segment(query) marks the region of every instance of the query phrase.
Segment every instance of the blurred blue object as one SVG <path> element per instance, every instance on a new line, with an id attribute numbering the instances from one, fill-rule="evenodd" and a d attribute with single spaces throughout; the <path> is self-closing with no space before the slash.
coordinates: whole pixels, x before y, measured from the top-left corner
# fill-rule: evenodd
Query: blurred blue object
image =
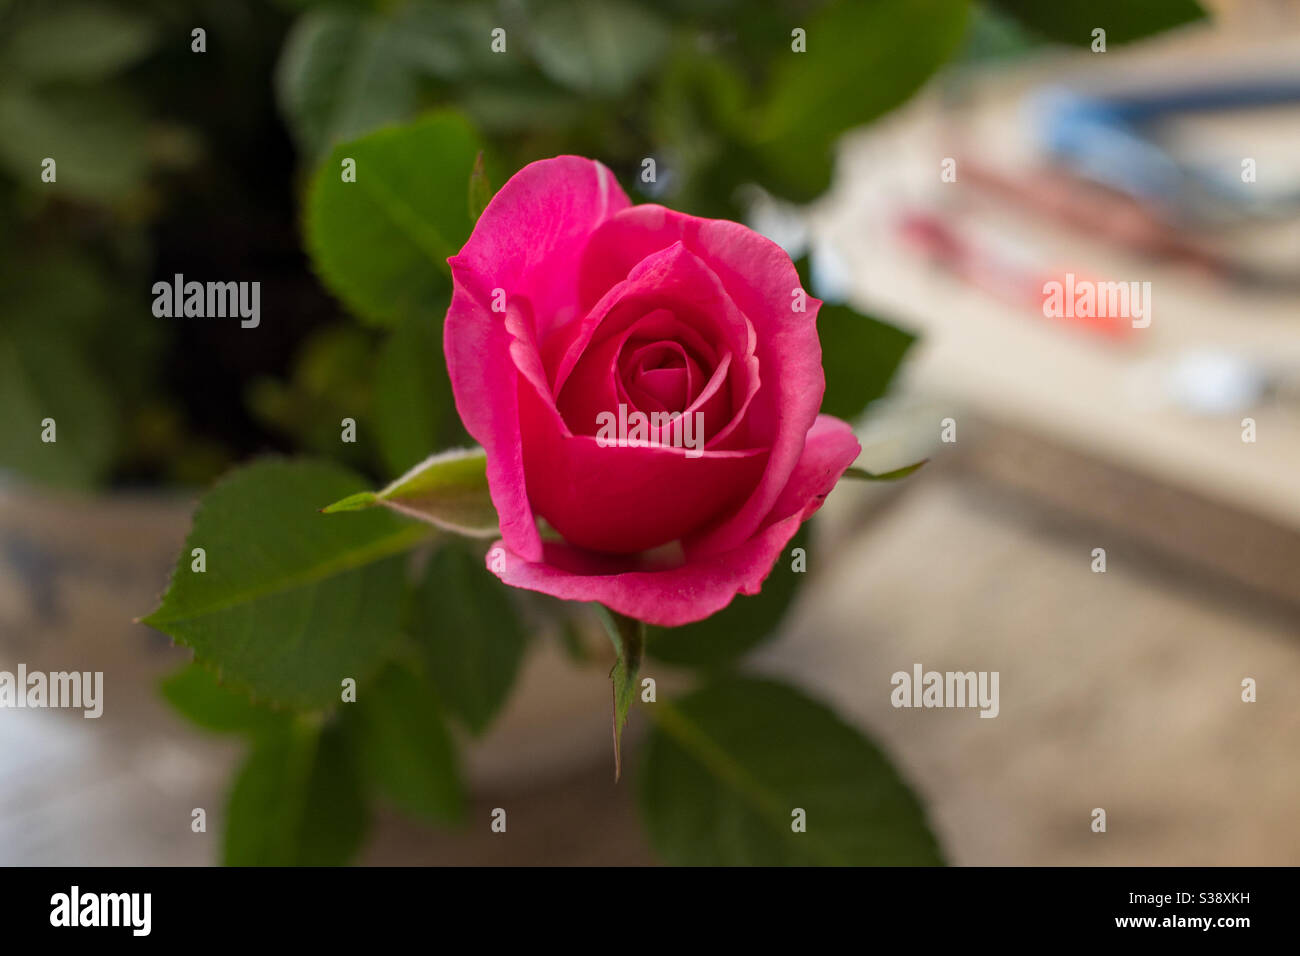
<path id="1" fill-rule="evenodd" d="M 1030 97 L 1029 112 L 1046 153 L 1081 175 L 1142 200 L 1153 201 L 1195 219 L 1219 221 L 1293 214 L 1300 205 L 1300 190 L 1269 191 L 1256 183 L 1244 184 L 1237 175 L 1195 166 L 1165 149 L 1159 142 L 1159 122 L 1176 114 L 1241 109 L 1300 101 L 1300 77 L 1290 76 L 1264 81 L 1188 85 L 1156 91 L 1113 94 L 1088 93 L 1064 87 L 1048 87 Z"/>

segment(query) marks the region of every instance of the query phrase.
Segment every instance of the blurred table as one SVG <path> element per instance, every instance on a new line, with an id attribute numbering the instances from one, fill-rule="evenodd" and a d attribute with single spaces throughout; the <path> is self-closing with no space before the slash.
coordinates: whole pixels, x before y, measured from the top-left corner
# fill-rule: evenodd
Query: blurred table
<path id="1" fill-rule="evenodd" d="M 970 412 L 1185 494 L 1184 509 L 1199 500 L 1241 516 L 1257 532 L 1300 557 L 1300 407 L 1276 402 L 1217 417 L 1202 417 L 1171 407 L 1151 407 L 1133 387 L 1151 364 L 1195 349 L 1220 349 L 1300 365 L 1300 293 L 1244 291 L 1178 266 L 1137 257 L 1009 207 L 993 225 L 1064 268 L 1103 281 L 1143 280 L 1152 282 L 1152 325 L 1133 332 L 1131 344 L 1114 345 L 1059 326 L 1028 309 L 1018 309 L 969 286 L 899 242 L 895 225 L 901 210 L 915 204 L 960 216 L 972 189 L 961 177 L 966 160 L 995 161 L 1001 170 L 1028 170 L 1036 159 L 1022 110 L 1022 96 L 1040 83 L 1128 75 L 1187 73 L 1205 58 L 1224 56 L 1223 38 L 1192 30 L 1126 52 L 1065 54 L 977 73 L 932 90 L 893 116 L 845 140 L 835 190 L 817 214 L 813 233 L 832 244 L 851 276 L 851 302 L 922 335 L 904 370 L 904 392 L 926 396 L 935 407 L 932 428 L 937 438 L 942 416 L 958 419 L 958 443 L 967 440 L 960 423 Z M 1289 141 L 1293 162 L 1300 162 L 1300 121 L 1281 124 L 1266 110 L 1250 124 L 1247 115 L 1234 120 L 1230 153 L 1273 155 Z M 1300 40 L 1294 36 L 1228 52 L 1233 58 L 1300 63 Z M 957 182 L 940 182 L 944 157 L 956 159 Z M 1270 586 L 1300 596 L 1294 571 Z M 1257 442 L 1243 443 L 1241 419 L 1255 418 Z"/>

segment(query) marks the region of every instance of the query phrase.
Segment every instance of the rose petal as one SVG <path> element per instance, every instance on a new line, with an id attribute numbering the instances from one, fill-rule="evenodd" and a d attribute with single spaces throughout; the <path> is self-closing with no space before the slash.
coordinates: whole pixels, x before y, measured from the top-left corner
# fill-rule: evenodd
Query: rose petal
<path id="1" fill-rule="evenodd" d="M 754 328 L 746 315 L 740 310 L 709 265 L 679 243 L 670 243 L 637 261 L 619 280 L 610 285 L 604 295 L 588 309 L 583 319 L 562 330 L 543 346 L 546 356 L 558 358 L 555 376 L 557 390 L 562 389 L 570 373 L 593 345 L 662 310 L 669 312 L 675 322 L 693 327 L 694 337 L 710 344 L 716 353 L 718 341 L 748 366 L 756 345 Z"/>
<path id="2" fill-rule="evenodd" d="M 457 409 L 468 432 L 487 450 L 489 490 L 500 517 L 503 538 L 516 553 L 539 559 L 542 546 L 526 491 L 516 392 L 520 376 L 510 348 L 522 339 L 506 329 L 505 317 L 491 309 L 494 288 L 504 289 L 508 299 L 527 300 L 527 322 L 548 325 L 566 320 L 573 312 L 579 256 L 594 229 L 630 203 L 611 173 L 603 165 L 580 157 L 565 156 L 530 164 L 513 176 L 490 201 L 461 252 L 450 259 L 455 289 L 444 327 L 444 348 Z M 523 351 L 536 350 L 537 327 L 533 325 Z"/>
<path id="3" fill-rule="evenodd" d="M 817 510 L 844 470 L 855 460 L 861 448 L 848 424 L 828 416 L 818 416 L 807 434 L 802 454 L 758 534 L 730 551 L 696 558 L 674 569 L 651 571 L 619 571 L 620 559 L 582 553 L 561 544 L 546 542 L 541 562 L 528 561 L 501 543 L 489 551 L 487 565 L 507 584 L 570 600 L 597 601 L 614 610 L 658 626 L 678 626 L 704 619 L 729 604 L 736 594 L 757 594 L 781 552 L 803 521 Z"/>
<path id="4" fill-rule="evenodd" d="M 821 351 L 814 324 L 820 301 L 807 295 L 805 312 L 792 312 L 793 292 L 802 286 L 790 258 L 780 247 L 738 223 L 694 217 L 651 204 L 625 209 L 605 222 L 594 234 L 581 263 L 579 278 L 580 305 L 585 306 L 623 278 L 644 259 L 679 242 L 707 264 L 757 332 L 758 370 L 765 384 L 746 411 L 744 444 L 771 446 L 767 469 L 755 493 L 735 514 L 687 543 L 688 551 L 701 556 L 730 550 L 751 537 L 771 510 L 800 457 L 803 442 L 819 411 L 824 391 Z"/>
<path id="5" fill-rule="evenodd" d="M 508 297 L 527 296 L 538 324 L 538 340 L 544 339 L 549 329 L 577 318 L 577 278 L 581 256 L 594 229 L 631 204 L 611 172 L 603 164 L 577 156 L 561 156 L 529 164 L 508 180 L 482 213 L 470 237 L 458 255 L 450 259 L 454 272 L 473 273 L 486 281 L 487 289 L 502 288 Z"/>
<path id="6" fill-rule="evenodd" d="M 634 374 L 633 381 L 626 383 L 629 389 L 635 389 L 638 396 L 651 404 L 646 410 L 683 411 L 689 403 L 692 375 L 683 356 L 678 365 L 652 368 L 639 367 Z"/>
<path id="7" fill-rule="evenodd" d="M 763 449 L 720 452 L 684 448 L 603 445 L 595 436 L 570 434 L 545 400 L 530 389 L 520 389 L 524 465 L 529 476 L 528 493 L 537 514 L 545 518 L 570 544 L 595 551 L 628 554 L 659 547 L 724 514 L 738 495 L 746 495 L 762 474 L 766 455 Z"/>

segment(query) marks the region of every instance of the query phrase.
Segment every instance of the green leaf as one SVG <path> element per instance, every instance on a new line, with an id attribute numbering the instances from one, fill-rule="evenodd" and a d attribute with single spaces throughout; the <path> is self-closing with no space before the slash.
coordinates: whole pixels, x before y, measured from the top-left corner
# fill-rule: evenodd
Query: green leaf
<path id="1" fill-rule="evenodd" d="M 351 494 L 321 510 L 323 514 L 331 514 L 358 511 L 380 504 L 381 502 L 377 494 L 370 491 L 365 491 Z"/>
<path id="2" fill-rule="evenodd" d="M 322 509 L 325 514 L 362 510 L 381 505 L 406 516 L 430 523 L 445 530 L 472 537 L 494 537 L 499 534 L 498 519 L 489 493 L 486 472 L 486 453 L 480 448 L 447 451 L 429 457 L 379 492 L 353 493 Z"/>
<path id="3" fill-rule="evenodd" d="M 407 120 L 418 105 L 418 75 L 403 55 L 407 41 L 405 33 L 390 21 L 356 11 L 330 8 L 309 11 L 295 22 L 286 39 L 274 76 L 277 102 L 303 153 L 313 160 L 337 142 L 358 137 L 388 123 Z"/>
<path id="4" fill-rule="evenodd" d="M 821 412 L 851 421 L 859 417 L 870 403 L 885 394 L 915 337 L 902 330 L 859 313 L 848 306 L 828 303 L 821 306 L 817 318 L 817 329 L 822 345 L 826 387 Z"/>
<path id="5" fill-rule="evenodd" d="M 376 374 L 377 350 L 373 334 L 350 320 L 342 320 L 314 330 L 300 343 L 288 378 L 268 375 L 253 380 L 245 390 L 245 403 L 260 421 L 290 436 L 300 451 L 329 456 L 343 464 L 362 465 L 371 460 L 376 451 L 375 430 L 361 423 L 354 442 L 340 443 L 342 420 L 348 417 L 359 423 L 367 422 L 372 406 L 372 383 Z"/>
<path id="6" fill-rule="evenodd" d="M 323 708 L 338 702 L 345 677 L 361 681 L 374 673 L 400 640 L 400 613 L 405 589 L 403 553 L 428 536 L 428 528 L 382 511 L 328 518 L 318 514 L 319 503 L 352 493 L 362 482 L 347 470 L 326 463 L 267 460 L 239 469 L 214 487 L 201 502 L 169 588 L 159 608 L 142 621 L 194 648 L 197 658 L 218 671 L 223 681 L 258 698 L 301 708 Z M 205 549 L 206 571 L 193 571 L 192 548 Z"/>
<path id="7" fill-rule="evenodd" d="M 788 686 L 765 680 L 734 678 L 711 684 L 676 702 L 661 701 L 648 708 L 656 724 L 648 741 L 639 780 L 639 799 L 652 845 L 669 865 L 939 865 L 943 859 L 919 802 L 879 750 L 826 707 Z M 806 813 L 806 832 L 793 831 L 797 808 Z"/>
<path id="8" fill-rule="evenodd" d="M 43 195 L 57 195 L 107 204 L 120 203 L 143 181 L 148 168 L 145 144 L 148 127 L 137 105 L 113 88 L 54 87 L 34 90 L 0 88 L 0 161 L 26 190 Z M 44 158 L 54 158 L 57 179 L 49 184 L 41 180 Z"/>
<path id="9" fill-rule="evenodd" d="M 788 33 L 777 56 L 767 100 L 760 109 L 754 141 L 769 175 L 763 184 L 790 199 L 807 200 L 819 195 L 830 184 L 831 148 L 841 132 L 873 119 L 905 101 L 956 50 L 965 33 L 968 0 L 831 0 L 797 26 L 806 28 L 806 53 L 792 52 Z"/>
<path id="10" fill-rule="evenodd" d="M 986 4 L 978 4 L 972 7 L 969 29 L 961 50 L 953 60 L 964 68 L 971 65 L 983 65 L 1022 58 L 1045 43 L 1041 35 L 1028 29 L 1008 15 Z"/>
<path id="11" fill-rule="evenodd" d="M 109 76 L 139 59 L 153 46 L 155 35 L 152 24 L 142 16 L 100 3 L 49 3 L 33 5 L 18 17 L 0 52 L 0 60 L 6 71 L 29 82 L 97 80 Z"/>
<path id="12" fill-rule="evenodd" d="M 617 659 L 610 675 L 612 683 L 613 701 L 613 728 L 615 767 L 615 781 L 621 777 L 621 738 L 632 700 L 636 693 L 638 676 L 643 657 L 646 635 L 646 626 L 644 622 L 636 620 L 597 604 L 598 613 L 615 648 Z"/>
<path id="13" fill-rule="evenodd" d="M 461 249 L 472 227 L 463 193 L 480 149 L 479 141 L 464 119 L 452 112 L 438 112 L 405 126 L 384 129 L 335 148 L 314 179 L 307 202 L 306 241 L 315 268 L 329 289 L 364 320 L 392 327 L 413 316 L 442 318 L 437 309 L 450 285 L 447 259 Z M 356 182 L 344 182 L 341 175 L 343 158 L 356 160 Z"/>
<path id="14" fill-rule="evenodd" d="M 422 581 L 414 597 L 410 630 L 426 660 L 429 680 L 446 706 L 473 734 L 483 733 L 509 696 L 523 657 L 528 637 L 505 586 L 485 569 L 483 558 L 454 540 L 445 542 L 431 555 Z"/>
<path id="15" fill-rule="evenodd" d="M 510 590 L 486 571 L 483 558 L 456 541 L 447 541 L 431 555 L 412 605 L 411 634 L 420 648 L 428 668 L 429 680 L 446 706 L 472 734 L 482 734 L 503 705 L 519 671 L 529 637 L 511 599 Z"/>
<path id="16" fill-rule="evenodd" d="M 258 739 L 235 780 L 228 804 L 223 863 L 232 866 L 328 866 L 348 863 L 359 849 L 369 823 L 357 762 L 339 728 L 299 719 L 281 731 Z"/>
<path id="17" fill-rule="evenodd" d="M 395 25 L 402 38 L 402 56 L 421 72 L 443 79 L 475 86 L 489 79 L 523 73 L 523 63 L 509 44 L 506 53 L 496 53 L 491 49 L 492 29 L 505 26 L 494 4 L 485 4 L 475 1 L 455 3 L 438 0 L 438 2 L 408 2 L 395 13 Z"/>
<path id="18" fill-rule="evenodd" d="M 345 705 L 346 724 L 368 778 L 402 811 L 432 823 L 456 823 L 463 818 L 466 799 L 453 744 L 446 727 L 445 720 L 429 685 L 403 666 L 390 666 L 377 679 L 359 687 L 357 703 Z"/>
<path id="19" fill-rule="evenodd" d="M 60 336 L 68 335 L 83 340 L 109 325 L 108 315 L 114 307 L 114 288 L 92 259 L 82 251 L 65 249 L 53 254 L 45 249 L 20 250 L 9 247 L 5 251 L 0 269 L 0 289 L 4 290 L 0 310 L 0 324 L 21 323 L 27 328 L 56 327 Z"/>
<path id="20" fill-rule="evenodd" d="M 115 446 L 117 427 L 112 399 L 100 378 L 77 348 L 76 338 L 62 333 L 58 327 L 11 320 L 0 324 L 0 452 L 0 469 L 13 469 L 34 481 L 62 487 L 85 488 L 94 485 L 107 472 Z M 53 441 L 44 441 L 46 419 L 53 419 Z"/>
<path id="21" fill-rule="evenodd" d="M 374 379 L 374 408 L 376 436 L 389 474 L 400 474 L 436 449 L 465 444 L 469 439 L 456 410 L 442 349 L 441 320 L 415 316 L 389 336 L 380 353 Z"/>
<path id="22" fill-rule="evenodd" d="M 213 674 L 199 663 L 191 663 L 160 682 L 160 690 L 167 701 L 183 716 L 201 728 L 220 733 L 243 733 L 255 735 L 277 729 L 293 718 L 286 712 L 277 712 L 255 704 L 248 695 L 221 686 Z"/>
<path id="23" fill-rule="evenodd" d="M 698 214 L 730 219 L 739 215 L 735 194 L 742 184 L 755 181 L 751 158 L 738 144 L 746 138 L 754 118 L 747 105 L 751 83 L 731 60 L 701 56 L 694 36 L 681 35 L 672 59 L 657 73 L 654 94 L 648 109 L 655 148 L 670 164 L 659 173 L 668 177 L 656 199 L 671 198 L 673 205 Z"/>
<path id="24" fill-rule="evenodd" d="M 1097 28 L 1105 29 L 1107 44 L 1121 44 L 1144 38 L 1204 18 L 1206 12 L 1196 0 L 1143 0 L 1137 3 L 1130 0 L 1057 0 L 1051 3 L 1043 3 L 1038 0 L 990 0 L 991 4 L 1047 38 L 1082 47 L 1090 47 L 1093 41 L 1092 31 Z"/>
<path id="25" fill-rule="evenodd" d="M 565 91 L 537 85 L 535 78 L 510 84 L 500 83 L 489 85 L 476 83 L 461 89 L 456 100 L 457 107 L 485 134 L 500 136 L 529 132 L 553 135 L 565 131 L 589 117 L 582 100 Z"/>
<path id="26" fill-rule="evenodd" d="M 748 651 L 774 636 L 804 577 L 803 572 L 796 571 L 792 554 L 795 548 L 803 549 L 805 562 L 809 533 L 806 523 L 796 534 L 777 559 L 759 594 L 752 596 L 738 595 L 727 607 L 702 621 L 675 628 L 650 627 L 648 632 L 647 653 L 654 659 L 679 666 L 708 670 L 719 669 L 730 665 Z"/>
<path id="27" fill-rule="evenodd" d="M 489 203 L 494 194 L 484 167 L 483 152 L 480 150 L 475 160 L 469 181 L 467 201 L 471 221 L 476 222 Z"/>
<path id="28" fill-rule="evenodd" d="M 895 481 L 906 477 L 917 471 L 927 463 L 928 458 L 909 465 L 883 473 L 872 473 L 857 467 L 850 467 L 843 473 L 842 478 L 847 478 L 878 482 L 886 482 Z"/>
<path id="29" fill-rule="evenodd" d="M 670 31 L 663 21 L 646 7 L 618 0 L 553 0 L 541 6 L 531 24 L 530 38 L 532 54 L 542 71 L 559 84 L 584 94 L 613 98 L 628 92 L 636 81 L 650 71 L 669 50 Z"/>

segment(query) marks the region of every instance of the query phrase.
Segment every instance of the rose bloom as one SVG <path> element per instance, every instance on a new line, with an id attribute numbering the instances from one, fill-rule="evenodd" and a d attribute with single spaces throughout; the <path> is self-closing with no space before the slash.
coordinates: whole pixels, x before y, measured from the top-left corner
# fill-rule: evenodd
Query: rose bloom
<path id="1" fill-rule="evenodd" d="M 445 352 L 457 407 L 466 428 L 487 452 L 487 476 L 503 539 L 489 551 L 488 566 L 508 584 L 571 600 L 593 601 L 653 625 L 676 626 L 700 620 L 726 606 L 737 593 L 756 594 L 790 538 L 819 505 L 861 449 L 847 423 L 818 413 L 825 386 L 815 320 L 821 301 L 803 297 L 796 269 L 783 249 L 738 223 L 688 216 L 657 205 L 632 206 L 607 167 L 583 157 L 562 156 L 523 167 L 492 199 L 460 253 L 450 259 L 455 292 L 445 321 Z M 647 442 L 610 442 L 600 425 L 621 413 L 658 413 Z M 665 415 L 678 411 L 702 426 L 702 435 L 685 436 L 683 418 L 665 425 Z"/>

